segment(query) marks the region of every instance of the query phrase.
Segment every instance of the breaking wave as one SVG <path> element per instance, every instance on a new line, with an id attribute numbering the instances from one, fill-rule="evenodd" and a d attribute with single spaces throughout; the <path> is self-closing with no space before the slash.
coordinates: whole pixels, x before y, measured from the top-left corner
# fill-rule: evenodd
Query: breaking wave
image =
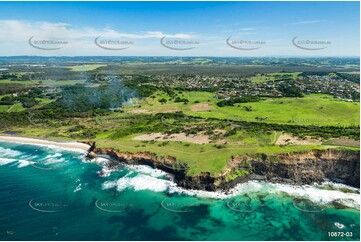
<path id="1" fill-rule="evenodd" d="M 160 192 L 175 193 L 198 197 L 218 199 L 225 199 L 241 195 L 257 193 L 258 194 L 284 194 L 292 197 L 305 198 L 316 203 L 325 205 L 337 201 L 345 206 L 360 209 L 360 198 L 359 189 L 340 184 L 330 182 L 326 182 L 322 184 L 308 185 L 294 185 L 271 183 L 259 181 L 249 181 L 238 185 L 227 193 L 220 191 L 213 192 L 197 190 L 189 190 L 180 187 L 168 177 L 167 177 L 165 172 L 146 166 L 138 165 L 136 166 L 126 166 L 126 168 L 130 170 L 128 174 L 115 181 L 107 181 L 102 184 L 102 189 L 115 189 L 118 191 L 122 191 L 126 189 L 132 189 L 136 191 L 149 190 L 156 192 Z M 343 189 L 347 189 L 351 192 L 344 192 Z"/>
<path id="2" fill-rule="evenodd" d="M 16 157 L 22 155 L 22 152 L 8 148 L 6 148 L 0 147 L 0 155 L 6 157 Z"/>

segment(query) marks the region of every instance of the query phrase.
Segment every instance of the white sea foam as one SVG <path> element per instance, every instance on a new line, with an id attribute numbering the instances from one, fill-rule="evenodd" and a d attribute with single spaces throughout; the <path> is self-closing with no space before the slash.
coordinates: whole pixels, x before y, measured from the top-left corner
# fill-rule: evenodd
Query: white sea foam
<path id="1" fill-rule="evenodd" d="M 29 165 L 35 163 L 27 160 L 20 160 L 8 158 L 0 158 L 0 165 L 4 165 L 18 161 L 17 162 L 17 167 L 20 168 L 25 167 Z"/>
<path id="2" fill-rule="evenodd" d="M 321 185 L 297 185 L 279 184 L 256 181 L 249 181 L 238 185 L 227 193 L 220 191 L 212 192 L 206 191 L 185 189 L 177 186 L 174 182 L 160 177 L 164 175 L 163 173 L 149 167 L 141 166 L 131 169 L 139 173 L 134 177 L 125 176 L 115 181 L 110 181 L 104 182 L 102 188 L 107 189 L 115 188 L 119 191 L 129 188 L 137 191 L 142 190 L 151 190 L 157 192 L 162 192 L 175 193 L 206 198 L 223 199 L 245 194 L 251 194 L 255 193 L 264 194 L 286 194 L 293 197 L 302 197 L 319 204 L 328 204 L 335 201 L 349 207 L 360 208 L 360 198 L 359 189 L 353 188 L 345 185 L 328 182 Z M 341 188 L 347 188 L 353 191 L 355 193 L 346 193 L 339 190 Z M 331 186 L 335 190 L 327 190 L 322 187 Z"/>
<path id="3" fill-rule="evenodd" d="M 260 193 L 283 193 L 287 194 L 291 196 L 299 197 L 303 197 L 308 199 L 316 203 L 323 204 L 327 204 L 332 202 L 336 200 L 342 204 L 349 207 L 360 208 L 360 197 L 359 190 L 356 189 L 355 193 L 346 193 L 341 191 L 335 190 L 329 190 L 321 189 L 315 185 L 302 185 L 300 186 L 294 185 L 278 184 L 262 182 L 252 181 L 248 182 L 237 186 L 231 191 L 235 194 L 242 194 L 254 192 L 256 191 Z M 337 188 L 341 184 L 330 183 L 328 181 L 327 185 L 335 185 Z M 353 188 L 343 185 L 341 186 L 352 189 Z"/>
<path id="4" fill-rule="evenodd" d="M 338 202 L 346 206 L 360 209 L 360 190 L 343 184 L 330 182 L 326 182 L 320 185 L 297 185 L 279 184 L 257 181 L 247 181 L 249 182 L 239 184 L 228 192 L 217 191 L 213 192 L 197 190 L 190 190 L 179 187 L 172 181 L 168 178 L 172 178 L 167 173 L 158 169 L 154 169 L 148 166 L 140 165 L 124 165 L 123 167 L 130 171 L 132 171 L 125 176 L 115 181 L 107 181 L 103 183 L 102 188 L 107 189 L 115 188 L 119 191 L 129 188 L 137 191 L 142 190 L 151 190 L 157 192 L 162 192 L 175 193 L 206 198 L 223 199 L 245 194 L 259 193 L 262 194 L 286 194 L 293 197 L 302 197 L 319 204 L 328 204 L 336 200 Z M 103 167 L 103 176 L 109 176 L 113 170 Z M 346 188 L 354 192 L 351 193 L 346 193 L 341 190 Z M 128 177 L 133 172 L 139 173 L 134 177 Z M 102 162 L 108 159 L 100 158 Z M 331 187 L 331 190 L 324 188 Z"/>
<path id="5" fill-rule="evenodd" d="M 82 189 L 81 185 L 83 185 L 81 183 L 77 185 L 73 192 L 75 193 L 76 192 L 81 190 Z"/>
<path id="6" fill-rule="evenodd" d="M 232 193 L 228 194 L 224 192 L 220 191 L 205 191 L 201 190 L 185 189 L 181 187 L 177 186 L 173 186 L 175 187 L 170 187 L 169 192 L 169 193 L 173 193 L 184 194 L 184 195 L 200 197 L 204 198 L 223 199 L 231 197 L 237 195 Z"/>
<path id="7" fill-rule="evenodd" d="M 173 192 L 201 197 L 206 197 L 222 199 L 236 196 L 246 194 L 251 194 L 256 192 L 262 194 L 278 194 L 283 193 L 295 197 L 302 197 L 308 199 L 313 202 L 320 204 L 328 204 L 334 201 L 336 201 L 346 206 L 354 208 L 360 208 L 360 193 L 347 193 L 337 190 L 326 190 L 316 186 L 306 185 L 299 186 L 295 185 L 281 184 L 270 183 L 255 181 L 249 181 L 245 183 L 239 184 L 234 188 L 227 194 L 223 192 L 212 192 L 193 190 L 186 190 L 177 186 L 169 191 Z M 327 183 L 328 187 L 329 186 L 335 185 L 336 188 L 341 186 L 346 187 L 356 192 L 360 190 L 348 186 L 332 183 Z"/>
<path id="8" fill-rule="evenodd" d="M 320 185 L 316 185 L 316 187 L 318 187 L 322 189 L 325 188 L 330 187 L 334 190 L 339 190 L 341 191 L 342 189 L 346 189 L 351 191 L 355 193 L 360 193 L 360 189 L 348 186 L 344 184 L 340 183 L 329 182 L 325 182 Z"/>
<path id="9" fill-rule="evenodd" d="M 62 154 L 60 153 L 54 153 L 56 154 L 51 154 L 47 155 L 44 159 L 47 159 L 54 158 L 62 156 Z"/>
<path id="10" fill-rule="evenodd" d="M 0 166 L 8 164 L 16 161 L 16 159 L 4 158 L 0 158 Z"/>
<path id="11" fill-rule="evenodd" d="M 169 187 L 176 187 L 175 183 L 167 179 L 159 179 L 162 178 L 172 178 L 169 174 L 161 170 L 152 168 L 148 166 L 144 165 L 131 165 L 123 164 L 120 169 L 126 168 L 124 169 L 129 170 L 129 173 L 125 176 L 116 181 L 108 181 L 102 184 L 103 189 L 108 189 L 116 187 L 117 191 L 121 191 L 127 188 L 131 188 L 137 191 L 140 190 L 151 190 L 157 192 L 167 191 Z M 100 173 L 102 177 L 108 177 L 115 169 L 110 169 L 103 165 L 101 173 Z M 134 177 L 128 177 L 134 172 L 139 173 Z"/>
<path id="12" fill-rule="evenodd" d="M 29 165 L 36 163 L 31 161 L 25 160 L 18 160 L 18 166 L 16 167 L 20 168 L 25 167 Z"/>
<path id="13" fill-rule="evenodd" d="M 124 165 L 126 169 L 130 170 L 135 171 L 142 174 L 149 175 L 149 176 L 158 178 L 161 177 L 169 176 L 169 174 L 161 170 L 152 168 L 148 166 L 142 165 Z"/>
<path id="14" fill-rule="evenodd" d="M 20 159 L 33 160 L 37 159 L 39 157 L 36 155 L 22 155 L 20 158 Z"/>
<path id="15" fill-rule="evenodd" d="M 337 228 L 342 229 L 346 226 L 345 225 L 337 222 L 334 223 L 334 224 Z"/>
<path id="16" fill-rule="evenodd" d="M 156 169 L 146 165 L 133 165 L 123 164 L 115 169 L 112 169 L 103 164 L 107 163 L 110 160 L 102 157 L 98 157 L 96 158 L 95 158 L 94 162 L 100 165 L 103 165 L 100 174 L 101 177 L 109 177 L 112 172 L 126 169 L 127 170 L 136 172 L 142 174 L 148 175 L 152 177 L 159 178 L 168 177 L 166 178 L 171 178 L 171 176 L 167 173 L 159 169 Z"/>
<path id="17" fill-rule="evenodd" d="M 97 157 L 94 159 L 95 160 L 90 162 L 94 162 L 99 165 L 102 166 L 102 171 L 97 173 L 102 177 L 106 177 L 110 176 L 113 171 L 115 171 L 115 169 L 108 168 L 105 164 L 109 161 L 108 159 L 100 157 Z M 83 161 L 87 163 L 88 161 L 87 162 L 84 158 Z"/>
<path id="18" fill-rule="evenodd" d="M 114 188 L 114 187 L 119 191 L 121 191 L 127 188 L 131 188 L 135 190 L 135 191 L 146 190 L 151 190 L 157 192 L 161 192 L 166 191 L 171 187 L 173 187 L 177 185 L 173 182 L 168 180 L 160 179 L 146 175 L 142 174 L 138 174 L 134 177 L 131 177 L 125 176 L 121 178 L 116 181 L 110 181 L 103 183 L 103 189 L 107 189 Z"/>
<path id="19" fill-rule="evenodd" d="M 48 159 L 44 158 L 43 160 L 42 158 L 42 163 L 46 165 L 51 164 L 61 163 L 66 161 L 66 159 L 64 158 L 52 158 Z"/>
<path id="20" fill-rule="evenodd" d="M 8 148 L 6 148 L 0 147 L 0 156 L 5 157 L 14 157 L 22 155 L 22 152 Z"/>
<path id="21" fill-rule="evenodd" d="M 105 190 L 110 189 L 116 187 L 117 183 L 117 181 L 107 181 L 102 184 L 102 189 Z"/>
<path id="22" fill-rule="evenodd" d="M 102 184 L 102 189 L 105 190 L 110 189 L 116 187 L 117 187 L 117 180 L 115 181 L 107 181 Z M 127 174 L 123 177 L 121 179 L 128 177 L 130 175 L 131 175 L 132 172 L 131 172 Z"/>
<path id="23" fill-rule="evenodd" d="M 98 172 L 99 176 L 103 177 L 107 177 L 110 176 L 113 171 L 115 171 L 115 169 L 111 169 L 106 165 L 105 164 L 110 160 L 105 158 L 100 157 L 96 157 L 94 160 L 90 161 L 89 161 L 85 159 L 81 159 L 86 163 L 91 163 L 95 162 L 97 164 L 102 167 L 102 168 L 101 172 Z"/>
<path id="24" fill-rule="evenodd" d="M 110 161 L 108 159 L 100 157 L 96 157 L 94 161 L 95 163 L 100 164 L 107 163 L 105 162 Z"/>
<path id="25" fill-rule="evenodd" d="M 99 176 L 103 177 L 107 177 L 111 175 L 111 173 L 115 170 L 111 169 L 107 168 L 109 167 L 104 166 L 103 168 L 102 166 L 102 171 L 97 173 L 99 174 Z"/>

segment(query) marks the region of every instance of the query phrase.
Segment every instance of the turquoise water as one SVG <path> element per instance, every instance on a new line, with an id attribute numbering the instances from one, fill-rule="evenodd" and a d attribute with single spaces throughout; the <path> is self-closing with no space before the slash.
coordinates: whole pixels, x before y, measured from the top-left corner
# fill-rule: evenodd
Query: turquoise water
<path id="1" fill-rule="evenodd" d="M 143 166 L 121 166 L 115 171 L 103 171 L 108 175 L 101 177 L 97 173 L 103 169 L 101 165 L 105 160 L 97 160 L 97 164 L 84 162 L 84 154 L 78 151 L 68 151 L 57 148 L 0 142 L 0 240 L 7 240 L 360 240 L 359 190 L 351 189 L 345 193 L 345 187 L 337 184 L 329 184 L 321 186 L 294 186 L 262 183 L 253 181 L 238 186 L 231 195 L 216 193 L 183 190 L 174 184 L 166 173 Z M 344 232 L 343 237 L 330 237 L 327 232 Z"/>

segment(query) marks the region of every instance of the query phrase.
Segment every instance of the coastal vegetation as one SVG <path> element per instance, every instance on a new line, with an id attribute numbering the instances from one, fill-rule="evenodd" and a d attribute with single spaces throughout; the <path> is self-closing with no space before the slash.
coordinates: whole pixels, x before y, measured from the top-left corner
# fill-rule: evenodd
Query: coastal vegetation
<path id="1" fill-rule="evenodd" d="M 10 132 L 23 136 L 68 140 L 95 141 L 99 148 L 111 147 L 124 152 L 150 152 L 162 156 L 173 156 L 177 161 L 189 165 L 188 175 L 196 175 L 205 172 L 215 175 L 227 169 L 227 162 L 233 157 L 264 154 L 269 162 L 276 162 L 274 155 L 318 149 L 338 149 L 359 150 L 359 114 L 360 104 L 355 93 L 344 89 L 340 90 L 340 94 L 332 95 L 332 90 L 324 89 L 320 94 L 316 87 L 307 93 L 303 85 L 310 85 L 310 78 L 322 78 L 333 83 L 338 81 L 350 85 L 358 85 L 357 80 L 352 74 L 337 72 L 337 68 L 330 70 L 308 70 L 309 67 L 298 67 L 298 71 L 292 71 L 285 65 L 281 68 L 289 70 L 275 70 L 266 65 L 260 73 L 245 71 L 238 75 L 232 71 L 232 78 L 219 76 L 195 76 L 192 70 L 197 67 L 197 72 L 210 66 L 193 66 L 188 73 L 178 74 L 183 66 L 166 66 L 166 70 L 160 71 L 157 66 L 158 73 L 150 74 L 144 65 L 127 64 L 125 69 L 131 66 L 136 73 L 121 76 L 117 65 L 110 63 L 81 65 L 68 63 L 53 67 L 24 67 L 16 65 L 10 70 L 0 72 L 0 128 L 2 132 Z M 240 83 L 252 91 L 252 83 L 257 83 L 261 92 L 245 96 L 233 91 Z M 227 175 L 228 182 L 248 174 L 248 167 L 243 167 Z M 204 80 L 213 85 L 194 84 Z M 276 96 L 268 91 L 277 88 Z M 343 97 L 354 97 L 356 100 L 347 100 Z"/>

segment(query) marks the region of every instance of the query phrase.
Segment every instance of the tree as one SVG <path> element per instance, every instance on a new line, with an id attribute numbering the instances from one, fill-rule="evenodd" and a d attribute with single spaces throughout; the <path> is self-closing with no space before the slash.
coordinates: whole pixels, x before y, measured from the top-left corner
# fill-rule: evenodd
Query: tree
<path id="1" fill-rule="evenodd" d="M 158 101 L 163 104 L 167 102 L 168 101 L 164 98 L 160 99 Z"/>

